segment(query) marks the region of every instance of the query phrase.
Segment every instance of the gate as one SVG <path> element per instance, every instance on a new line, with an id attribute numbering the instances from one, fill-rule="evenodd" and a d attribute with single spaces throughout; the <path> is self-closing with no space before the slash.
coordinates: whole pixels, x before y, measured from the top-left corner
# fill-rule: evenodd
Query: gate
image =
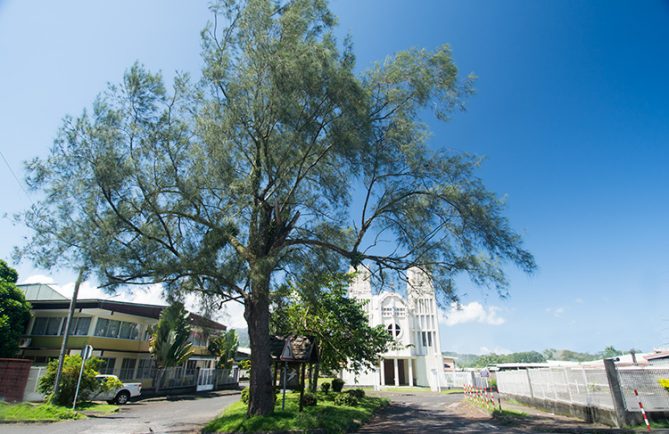
<path id="1" fill-rule="evenodd" d="M 213 390 L 214 386 L 214 374 L 215 368 L 201 368 L 199 371 L 196 389 L 196 392 Z"/>

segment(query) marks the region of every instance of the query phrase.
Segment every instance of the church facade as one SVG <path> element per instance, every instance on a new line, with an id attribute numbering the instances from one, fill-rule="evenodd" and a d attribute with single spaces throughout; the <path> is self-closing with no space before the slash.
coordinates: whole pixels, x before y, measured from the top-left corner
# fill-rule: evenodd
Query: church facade
<path id="1" fill-rule="evenodd" d="M 382 354 L 379 364 L 372 370 L 357 374 L 346 370 L 342 372 L 342 379 L 349 385 L 372 386 L 376 388 L 387 386 L 418 386 L 429 387 L 434 390 L 444 386 L 443 363 L 440 344 L 440 333 L 438 319 L 438 312 L 433 285 L 428 276 L 420 270 L 415 268 L 408 270 L 406 296 L 396 292 L 382 292 L 373 296 L 369 272 L 365 269 L 359 272 L 349 288 L 349 297 L 364 301 L 370 325 L 374 326 L 383 325 L 396 341 L 394 348 Z"/>

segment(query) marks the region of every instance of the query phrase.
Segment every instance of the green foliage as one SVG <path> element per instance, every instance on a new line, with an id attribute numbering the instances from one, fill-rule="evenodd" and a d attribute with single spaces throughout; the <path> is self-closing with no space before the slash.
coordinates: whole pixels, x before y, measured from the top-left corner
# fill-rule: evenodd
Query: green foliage
<path id="1" fill-rule="evenodd" d="M 244 387 L 241 392 L 241 401 L 246 404 L 249 402 L 250 392 L 250 388 L 248 387 Z"/>
<path id="2" fill-rule="evenodd" d="M 17 271 L 8 266 L 4 261 L 0 260 L 0 337 L 0 357 L 13 357 L 17 354 L 19 341 L 25 330 L 30 318 L 30 314 L 31 304 L 27 302 L 23 293 L 15 284 L 18 278 Z"/>
<path id="3" fill-rule="evenodd" d="M 320 384 L 320 388 L 322 392 L 326 394 L 329 393 L 330 387 L 331 387 L 331 383 L 329 382 L 325 382 Z"/>
<path id="4" fill-rule="evenodd" d="M 659 379 L 658 381 L 660 385 L 664 388 L 669 392 L 669 379 Z"/>
<path id="5" fill-rule="evenodd" d="M 357 407 L 344 407 L 336 405 L 332 400 L 324 400 L 321 396 L 317 406 L 305 407 L 303 412 L 299 412 L 299 394 L 290 394 L 286 395 L 286 406 L 285 411 L 281 411 L 281 399 L 277 400 L 274 414 L 270 416 L 260 416 L 248 417 L 246 405 L 241 401 L 228 406 L 223 413 L 210 422 L 204 427 L 203 432 L 247 432 L 251 433 L 264 432 L 307 432 L 320 431 L 332 434 L 342 434 L 348 432 L 355 432 L 359 426 L 371 418 L 376 411 L 389 404 L 386 399 L 368 397 L 359 402 Z"/>
<path id="6" fill-rule="evenodd" d="M 272 328 L 276 335 L 301 335 L 316 336 L 318 345 L 320 367 L 325 371 L 338 371 L 345 367 L 356 373 L 377 365 L 379 355 L 385 351 L 393 340 L 383 325 L 370 327 L 363 303 L 356 299 L 348 298 L 347 291 L 352 275 L 344 274 L 329 274 L 318 276 L 312 276 L 310 280 L 304 281 L 300 288 L 288 285 L 276 292 L 274 298 L 275 303 L 272 315 Z"/>
<path id="7" fill-rule="evenodd" d="M 70 401 L 69 407 L 58 406 L 47 403 L 38 405 L 29 403 L 11 404 L 0 402 L 0 421 L 15 422 L 40 421 L 49 421 L 68 420 L 85 418 L 85 416 L 72 410 Z"/>
<path id="8" fill-rule="evenodd" d="M 358 405 L 359 401 L 356 397 L 350 394 L 346 393 L 340 393 L 335 396 L 334 401 L 335 405 L 354 407 Z"/>
<path id="9" fill-rule="evenodd" d="M 66 355 L 64 359 L 60 384 L 59 389 L 58 400 L 52 403 L 58 405 L 71 406 L 74 398 L 76 386 L 81 366 L 81 355 Z M 78 399 L 78 402 L 87 400 L 92 393 L 97 390 L 110 390 L 119 386 L 123 384 L 116 379 L 107 380 L 107 382 L 99 383 L 95 376 L 99 374 L 98 370 L 104 362 L 97 358 L 90 358 L 85 362 Z M 46 374 L 41 377 L 39 382 L 38 389 L 40 392 L 48 396 L 48 400 L 51 400 L 58 364 L 58 360 L 54 360 L 48 363 Z"/>
<path id="10" fill-rule="evenodd" d="M 234 357 L 238 347 L 239 343 L 237 332 L 233 329 L 231 329 L 210 340 L 208 350 L 218 358 L 217 363 L 217 367 L 226 369 L 230 369 L 234 361 Z"/>
<path id="11" fill-rule="evenodd" d="M 491 354 L 480 356 L 472 363 L 473 367 L 483 367 L 503 363 L 543 363 L 547 361 L 542 354 L 535 351 L 531 351 L 529 352 L 520 352 L 501 355 L 495 354 Z"/>
<path id="12" fill-rule="evenodd" d="M 274 0 L 222 0 L 211 8 L 224 26 L 209 26 L 203 33 L 203 78 L 197 86 L 180 74 L 168 91 L 160 75 L 133 64 L 121 81 L 95 100 L 92 109 L 75 118 L 67 117 L 47 158 L 29 161 L 27 182 L 40 198 L 22 217 L 34 234 L 17 254 L 30 257 L 43 269 L 62 262 L 90 265 L 100 284 L 112 289 L 130 283 L 164 282 L 169 292 L 197 291 L 217 301 L 244 298 L 254 354 L 269 344 L 269 295 L 279 282 L 276 272 L 287 273 L 300 283 L 331 270 L 344 270 L 348 264 L 368 267 L 376 277 L 404 278 L 408 269 L 416 266 L 429 273 L 442 299 L 457 299 L 456 284 L 464 273 L 476 284 L 506 292 L 505 264 L 513 263 L 528 273 L 535 269 L 534 259 L 504 216 L 504 202 L 486 188 L 476 173 L 481 159 L 444 149 L 431 151 L 426 118 L 433 115 L 440 119 L 461 108 L 472 89 L 472 77 L 461 77 L 446 45 L 431 50 L 413 49 L 396 53 L 365 72 L 357 72 L 350 42 L 336 43 L 334 17 L 323 0 L 297 0 L 279 6 Z M 271 369 L 268 357 L 252 368 L 260 386 L 250 406 L 252 415 L 272 412 Z M 353 195 L 363 197 L 364 206 L 354 209 Z M 379 238 L 393 249 L 376 248 Z"/>
<path id="13" fill-rule="evenodd" d="M 175 302 L 162 310 L 159 320 L 154 329 L 150 340 L 149 349 L 155 360 L 158 368 L 174 367 L 183 363 L 193 354 L 192 345 L 189 341 L 191 329 L 188 319 L 188 313 L 181 302 Z"/>
<path id="14" fill-rule="evenodd" d="M 307 407 L 312 406 L 316 406 L 317 404 L 317 396 L 314 394 L 309 392 L 305 392 L 303 395 L 302 400 L 303 406 Z"/>
<path id="15" fill-rule="evenodd" d="M 607 346 L 603 351 L 599 353 L 599 358 L 604 359 L 608 358 L 612 358 L 625 354 L 625 352 L 616 349 L 612 346 Z"/>
<path id="16" fill-rule="evenodd" d="M 246 370 L 250 370 L 251 368 L 251 361 L 247 359 L 246 360 L 242 360 L 238 362 L 238 367 L 239 365 L 240 369 Z"/>
<path id="17" fill-rule="evenodd" d="M 355 389 L 350 389 L 345 392 L 346 393 L 350 394 L 350 395 L 355 397 L 356 399 L 360 399 L 365 397 L 365 391 L 362 389 L 357 388 Z"/>
<path id="18" fill-rule="evenodd" d="M 331 383 L 333 392 L 341 392 L 345 383 L 344 382 L 342 379 L 336 378 L 334 379 L 333 379 Z"/>

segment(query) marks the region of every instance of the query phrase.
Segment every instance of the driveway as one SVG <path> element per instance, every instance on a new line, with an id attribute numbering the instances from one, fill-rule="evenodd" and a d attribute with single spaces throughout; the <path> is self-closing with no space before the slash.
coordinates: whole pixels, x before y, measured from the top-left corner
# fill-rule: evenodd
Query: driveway
<path id="1" fill-rule="evenodd" d="M 375 392 L 369 392 L 370 395 L 386 397 L 391 400 L 391 405 L 385 409 L 367 424 L 360 428 L 358 432 L 363 433 L 387 434 L 396 433 L 444 433 L 448 432 L 467 433 L 516 433 L 516 431 L 494 425 L 489 421 L 489 417 L 479 417 L 475 414 L 465 413 L 460 407 L 462 399 L 462 394 L 445 395 L 432 392 L 397 393 Z"/>
<path id="2" fill-rule="evenodd" d="M 101 417 L 92 417 L 82 420 L 61 422 L 46 424 L 0 424 L 0 432 L 4 433 L 31 434 L 59 434 L 82 433 L 92 434 L 133 433 L 189 433 L 198 432 L 201 427 L 216 416 L 227 406 L 239 400 L 240 396 L 238 391 L 222 391 L 218 392 L 167 398 L 163 397 L 133 402 L 121 407 L 120 412 Z"/>

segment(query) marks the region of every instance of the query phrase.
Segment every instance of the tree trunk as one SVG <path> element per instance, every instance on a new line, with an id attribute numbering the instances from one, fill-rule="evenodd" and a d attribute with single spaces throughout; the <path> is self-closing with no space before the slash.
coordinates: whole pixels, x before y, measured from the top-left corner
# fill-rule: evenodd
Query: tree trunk
<path id="1" fill-rule="evenodd" d="M 320 370 L 320 364 L 317 362 L 315 365 L 313 372 L 312 383 L 310 384 L 311 386 L 311 392 L 316 394 L 317 390 L 318 382 Z"/>
<path id="2" fill-rule="evenodd" d="M 262 415 L 269 415 L 273 412 L 274 406 L 271 366 L 271 358 L 269 328 L 269 272 L 264 277 L 252 272 L 252 287 L 251 296 L 245 301 L 245 318 L 247 322 L 250 341 L 251 355 L 250 396 L 247 414 L 251 416 Z"/>

